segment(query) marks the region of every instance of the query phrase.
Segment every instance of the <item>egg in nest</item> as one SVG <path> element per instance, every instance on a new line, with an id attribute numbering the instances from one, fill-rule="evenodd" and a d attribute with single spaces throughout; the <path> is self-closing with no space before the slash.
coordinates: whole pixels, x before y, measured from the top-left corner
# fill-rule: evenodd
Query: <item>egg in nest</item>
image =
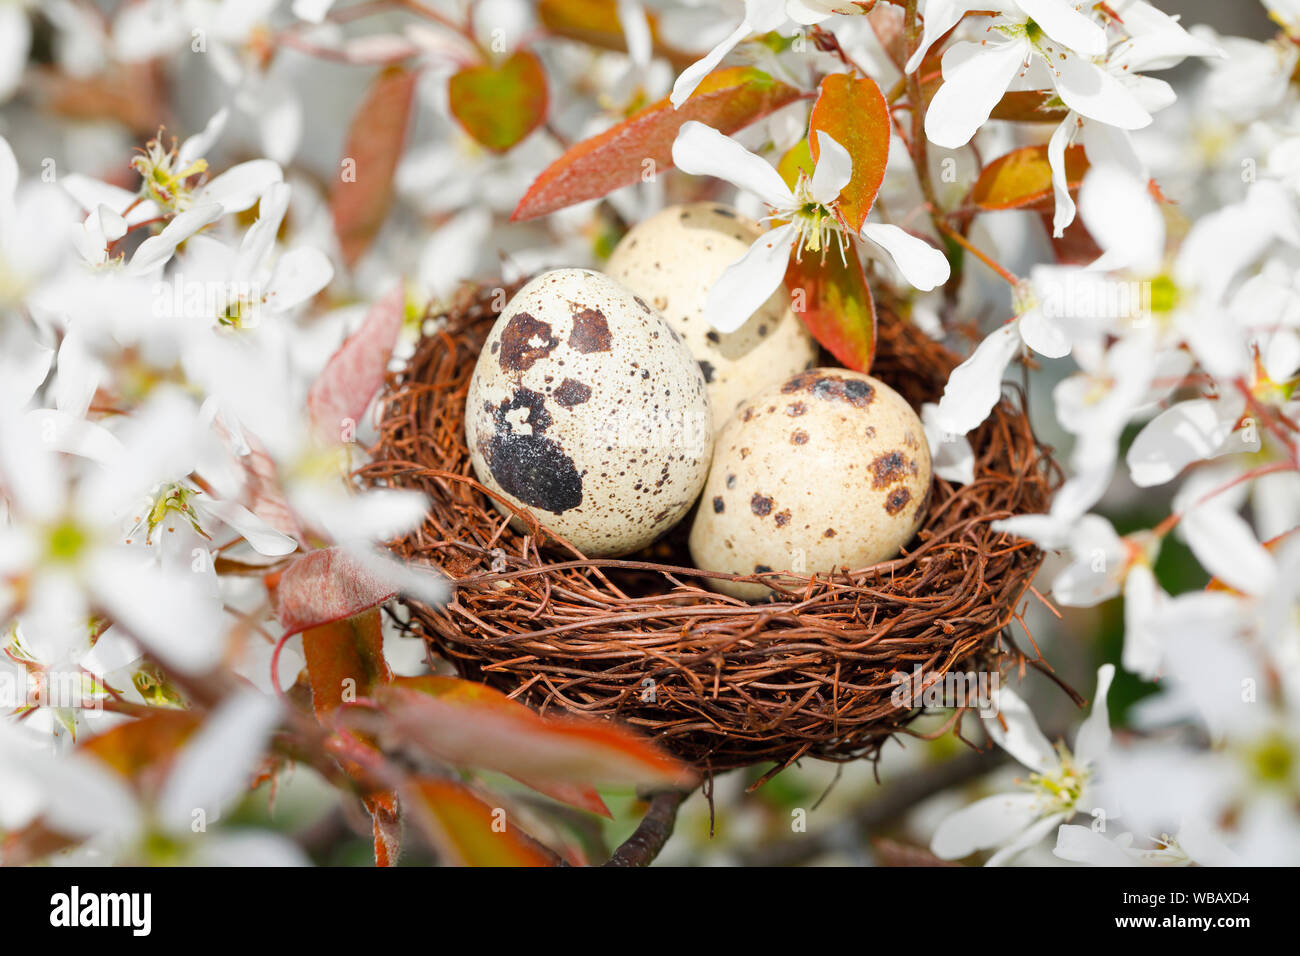
<path id="1" fill-rule="evenodd" d="M 681 519 L 697 497 L 707 474 L 713 436 L 704 375 L 679 336 L 650 305 L 605 275 L 581 269 L 559 269 L 535 277 L 512 298 L 489 332 L 470 382 L 464 419 L 473 472 L 483 484 L 534 515 L 540 523 L 590 557 L 626 554 L 646 546 Z"/>
<path id="2" fill-rule="evenodd" d="M 815 341 L 793 310 L 790 295 L 783 283 L 739 329 L 725 334 L 713 328 L 705 308 L 708 292 L 727 267 L 743 257 L 764 230 L 730 208 L 716 203 L 700 203 L 670 207 L 636 226 L 623 237 L 606 264 L 605 272 L 651 304 L 683 338 L 706 376 L 715 430 L 719 430 L 743 399 L 816 364 L 818 349 Z"/>
<path id="3" fill-rule="evenodd" d="M 862 568 L 893 557 L 912 538 L 925 515 L 931 484 L 931 459 L 923 426 L 907 401 L 890 387 L 869 375 L 837 368 L 820 368 L 801 373 L 747 400 L 722 429 L 717 440 L 711 469 L 690 535 L 690 551 L 697 568 L 741 574 L 786 571 L 807 575 Z M 760 584 L 708 581 L 719 590 L 748 600 L 772 593 Z"/>

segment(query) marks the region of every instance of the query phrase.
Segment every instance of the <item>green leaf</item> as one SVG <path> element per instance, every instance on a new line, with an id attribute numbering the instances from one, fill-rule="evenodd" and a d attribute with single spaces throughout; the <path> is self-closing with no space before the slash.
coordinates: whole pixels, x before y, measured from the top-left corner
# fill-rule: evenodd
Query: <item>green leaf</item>
<path id="1" fill-rule="evenodd" d="M 971 202 L 980 209 L 995 210 L 1032 208 L 1047 209 L 1052 205 L 1053 189 L 1047 144 L 1017 149 L 998 158 L 985 167 L 971 191 Z M 1082 146 L 1076 145 L 1066 148 L 1065 157 L 1067 182 L 1071 191 L 1077 189 L 1088 167 L 1087 159 Z"/>
<path id="2" fill-rule="evenodd" d="M 883 181 L 889 150 L 891 126 L 888 105 L 877 84 L 870 78 L 855 78 L 845 74 L 832 74 L 822 80 L 819 96 L 811 112 L 809 142 L 812 160 L 818 159 L 820 150 L 817 133 L 824 132 L 847 150 L 852 160 L 852 178 L 840 194 L 839 209 L 855 234 L 864 223 Z"/>
<path id="3" fill-rule="evenodd" d="M 700 121 L 728 135 L 804 95 L 799 91 L 752 67 L 734 67 L 712 72 L 677 110 L 667 98 L 644 108 L 626 120 L 597 135 L 575 145 L 539 175 L 512 214 L 513 221 L 536 218 L 583 201 L 602 197 L 613 191 L 673 166 L 671 147 L 681 125 L 690 120 Z"/>
<path id="4" fill-rule="evenodd" d="M 527 50 L 518 50 L 500 63 L 478 65 L 462 69 L 450 78 L 448 87 L 450 110 L 465 131 L 487 149 L 499 153 L 506 152 L 532 133 L 545 119 L 548 106 L 547 78 L 539 57 Z"/>
<path id="5" fill-rule="evenodd" d="M 858 371 L 869 372 L 874 358 L 876 336 L 874 304 L 861 264 L 854 249 L 849 248 L 847 265 L 841 260 L 837 246 L 833 243 L 823 259 L 805 252 L 801 261 L 793 257 L 788 264 L 785 280 L 791 294 L 793 307 L 815 338 L 846 367 Z"/>

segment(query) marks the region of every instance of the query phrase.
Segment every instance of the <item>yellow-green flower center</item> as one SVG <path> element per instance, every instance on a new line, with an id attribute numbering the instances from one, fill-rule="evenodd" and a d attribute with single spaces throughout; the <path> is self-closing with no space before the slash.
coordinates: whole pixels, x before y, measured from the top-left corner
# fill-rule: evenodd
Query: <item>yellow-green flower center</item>
<path id="1" fill-rule="evenodd" d="M 46 541 L 46 555 L 53 562 L 64 564 L 74 564 L 81 556 L 89 542 L 89 536 L 83 529 L 70 519 L 65 519 L 49 529 Z"/>

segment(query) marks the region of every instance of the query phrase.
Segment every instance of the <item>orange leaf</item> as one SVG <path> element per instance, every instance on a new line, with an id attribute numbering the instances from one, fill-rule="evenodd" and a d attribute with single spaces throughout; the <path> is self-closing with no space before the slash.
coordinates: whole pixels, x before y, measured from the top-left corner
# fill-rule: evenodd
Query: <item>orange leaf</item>
<path id="1" fill-rule="evenodd" d="M 536 218 L 583 201 L 597 198 L 638 181 L 645 172 L 672 168 L 672 144 L 682 123 L 695 119 L 728 135 L 804 94 L 751 67 L 732 67 L 711 73 L 681 107 L 675 111 L 667 98 L 648 106 L 621 123 L 570 148 L 535 180 L 511 216 L 515 221 Z"/>
<path id="2" fill-rule="evenodd" d="M 1025 122 L 1051 122 L 1058 123 L 1065 119 L 1068 112 L 1063 105 L 1047 105 L 1057 97 L 1050 91 L 1008 91 L 991 112 L 991 119 Z"/>
<path id="3" fill-rule="evenodd" d="M 358 615 L 305 630 L 302 635 L 304 652 L 312 694 L 313 707 L 318 719 L 324 720 L 334 713 L 345 701 L 370 696 L 376 688 L 392 680 L 392 675 L 383 654 L 382 626 L 379 608 L 373 608 Z"/>
<path id="4" fill-rule="evenodd" d="M 489 807 L 467 788 L 451 781 L 433 778 L 417 778 L 411 785 L 406 803 L 410 817 L 450 864 L 466 866 L 550 866 L 552 860 L 533 839 L 515 826 L 503 808 Z"/>
<path id="5" fill-rule="evenodd" d="M 540 60 L 529 50 L 518 50 L 505 60 L 495 64 L 482 64 L 464 68 L 450 78 L 448 89 L 450 110 L 460 124 L 476 141 L 493 152 L 502 153 L 517 145 L 544 121 L 548 105 L 547 78 Z"/>
<path id="6" fill-rule="evenodd" d="M 788 265 L 785 281 L 791 293 L 794 309 L 816 339 L 846 367 L 858 371 L 869 372 L 874 358 L 876 334 L 874 304 L 861 264 L 854 249 L 849 248 L 847 266 L 842 261 L 837 247 L 833 244 L 823 260 L 805 251 L 802 262 L 792 257 Z"/>
<path id="7" fill-rule="evenodd" d="M 341 167 L 330 197 L 331 214 L 345 263 L 352 265 L 365 253 L 382 225 L 392 200 L 394 173 L 404 145 L 417 77 L 415 72 L 391 66 L 378 76 L 353 119 L 345 143 Z"/>
<path id="8" fill-rule="evenodd" d="M 92 754 L 121 776 L 133 780 L 145 771 L 167 764 L 199 725 L 199 719 L 193 712 L 180 710 L 160 710 L 122 724 L 87 740 L 77 749 Z"/>
<path id="9" fill-rule="evenodd" d="M 479 767 L 503 772 L 531 785 L 551 783 L 681 785 L 694 781 L 694 772 L 635 733 L 608 722 L 544 716 L 484 685 L 442 676 L 399 677 L 376 695 L 388 717 L 389 730 L 436 758 L 458 766 Z"/>
<path id="10" fill-rule="evenodd" d="M 376 866 L 381 867 L 395 866 L 400 855 L 401 847 L 401 819 L 400 806 L 396 794 L 390 791 L 383 791 L 366 796 L 364 803 L 372 818 L 372 828 Z"/>
<path id="11" fill-rule="evenodd" d="M 998 158 L 985 167 L 971 191 L 971 202 L 978 207 L 987 210 L 1020 209 L 1028 207 L 1049 208 L 1053 193 L 1051 170 L 1048 160 L 1048 146 L 1040 145 L 1017 149 Z M 1067 184 L 1071 190 L 1077 189 L 1088 166 L 1083 146 L 1075 145 L 1067 147 L 1065 155 Z"/>
<path id="12" fill-rule="evenodd" d="M 538 18 L 550 33 L 600 48 L 617 51 L 626 51 L 627 45 L 619 18 L 617 0 L 539 0 L 537 8 Z M 691 54 L 665 46 L 659 37 L 658 19 L 651 10 L 646 12 L 655 52 L 680 68 L 694 61 Z"/>
<path id="13" fill-rule="evenodd" d="M 869 78 L 855 78 L 845 74 L 831 74 L 822 80 L 819 95 L 811 113 L 809 143 L 813 160 L 818 158 L 820 150 L 817 133 L 824 132 L 847 150 L 852 160 L 852 178 L 841 192 L 839 206 L 841 213 L 854 232 L 861 229 L 883 181 L 890 143 L 890 113 L 884 97 L 875 81 Z"/>

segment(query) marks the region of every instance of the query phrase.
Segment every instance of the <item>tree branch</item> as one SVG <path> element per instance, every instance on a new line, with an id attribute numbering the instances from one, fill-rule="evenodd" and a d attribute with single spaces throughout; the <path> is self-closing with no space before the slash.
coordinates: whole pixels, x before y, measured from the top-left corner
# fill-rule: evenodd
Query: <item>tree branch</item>
<path id="1" fill-rule="evenodd" d="M 651 796 L 648 810 L 632 835 L 617 849 L 604 866 L 617 867 L 648 867 L 662 850 L 673 831 L 678 809 L 690 793 L 683 791 L 660 791 Z"/>

